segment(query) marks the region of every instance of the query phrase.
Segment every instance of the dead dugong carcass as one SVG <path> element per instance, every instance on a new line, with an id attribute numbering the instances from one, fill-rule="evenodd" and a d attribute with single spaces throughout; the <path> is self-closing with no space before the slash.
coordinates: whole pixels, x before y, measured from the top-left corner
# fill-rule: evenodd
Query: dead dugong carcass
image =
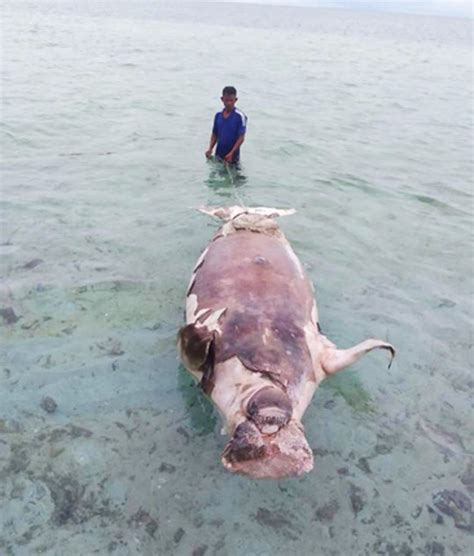
<path id="1" fill-rule="evenodd" d="M 321 333 L 313 288 L 298 259 L 273 217 L 292 214 L 294 210 L 281 210 L 262 207 L 252 208 L 234 206 L 226 208 L 201 208 L 202 212 L 219 218 L 225 221 L 196 263 L 187 292 L 186 324 L 178 334 L 178 346 L 182 360 L 223 415 L 227 430 L 231 437 L 222 455 L 222 462 L 227 469 L 256 478 L 278 478 L 301 475 L 313 468 L 313 455 L 304 435 L 301 419 L 319 383 L 328 376 L 348 366 L 374 348 L 389 349 L 392 361 L 395 353 L 393 346 L 381 340 L 369 339 L 349 349 L 340 350 Z"/>

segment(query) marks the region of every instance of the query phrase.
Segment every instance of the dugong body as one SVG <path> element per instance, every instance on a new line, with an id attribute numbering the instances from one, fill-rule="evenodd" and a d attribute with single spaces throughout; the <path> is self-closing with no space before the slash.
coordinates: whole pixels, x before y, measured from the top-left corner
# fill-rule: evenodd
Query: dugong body
<path id="1" fill-rule="evenodd" d="M 313 468 L 313 455 L 304 435 L 301 419 L 319 383 L 328 376 L 349 365 L 374 348 L 386 348 L 394 356 L 394 347 L 380 340 L 367 340 L 347 350 L 340 350 L 321 333 L 313 288 L 300 262 L 273 218 L 294 212 L 267 208 L 234 207 L 200 210 L 225 221 L 196 263 L 187 292 L 186 311 L 186 324 L 178 334 L 178 346 L 183 362 L 222 414 L 230 439 L 222 455 L 222 462 L 227 469 L 256 478 L 278 478 L 301 475 Z"/>

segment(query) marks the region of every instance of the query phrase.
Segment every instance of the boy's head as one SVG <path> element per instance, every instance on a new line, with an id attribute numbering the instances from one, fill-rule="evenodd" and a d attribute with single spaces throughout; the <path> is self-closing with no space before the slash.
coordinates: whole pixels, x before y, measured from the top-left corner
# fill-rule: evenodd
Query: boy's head
<path id="1" fill-rule="evenodd" d="M 224 105 L 226 110 L 231 111 L 234 107 L 235 103 L 237 100 L 237 92 L 235 87 L 231 86 L 226 86 L 223 90 L 221 99 Z"/>

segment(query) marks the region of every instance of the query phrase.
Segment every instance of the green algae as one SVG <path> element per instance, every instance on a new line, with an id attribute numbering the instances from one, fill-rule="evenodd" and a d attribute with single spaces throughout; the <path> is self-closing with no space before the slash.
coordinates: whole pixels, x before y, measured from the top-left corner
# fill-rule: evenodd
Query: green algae
<path id="1" fill-rule="evenodd" d="M 213 432 L 217 424 L 218 418 L 211 402 L 198 386 L 196 382 L 184 367 L 180 365 L 178 371 L 178 387 L 185 401 L 187 412 L 190 422 L 195 433 L 200 436 L 209 434 Z"/>

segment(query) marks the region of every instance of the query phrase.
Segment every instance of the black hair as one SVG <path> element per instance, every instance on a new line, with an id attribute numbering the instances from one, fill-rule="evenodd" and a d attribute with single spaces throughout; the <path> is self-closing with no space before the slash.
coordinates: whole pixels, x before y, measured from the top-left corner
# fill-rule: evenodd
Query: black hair
<path id="1" fill-rule="evenodd" d="M 223 96 L 228 96 L 232 95 L 237 96 L 237 91 L 235 87 L 231 86 L 226 86 L 223 88 L 222 95 Z"/>

